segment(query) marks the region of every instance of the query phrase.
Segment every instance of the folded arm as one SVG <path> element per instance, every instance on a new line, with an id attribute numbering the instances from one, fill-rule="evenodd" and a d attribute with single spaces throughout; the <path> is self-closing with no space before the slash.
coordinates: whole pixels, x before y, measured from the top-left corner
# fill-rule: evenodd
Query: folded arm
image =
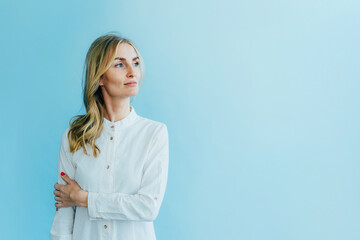
<path id="1" fill-rule="evenodd" d="M 72 240 L 73 224 L 75 212 L 75 207 L 71 206 L 72 207 L 64 207 L 56 209 L 55 214 L 50 232 L 51 240 Z M 74 179 L 75 169 L 73 165 L 70 154 L 67 136 L 68 128 L 63 132 L 59 154 L 58 163 L 58 183 L 64 185 L 68 184 L 62 179 L 60 172 L 66 172 L 70 178 Z"/>
<path id="2" fill-rule="evenodd" d="M 127 194 L 118 192 L 114 193 L 106 193 L 88 192 L 88 213 L 91 220 L 105 219 L 110 220 L 122 220 L 145 221 L 154 221 L 158 214 L 164 195 L 167 182 L 169 158 L 169 146 L 167 125 L 162 124 L 160 128 L 152 140 L 148 156 L 145 162 L 141 186 L 136 194 Z"/>

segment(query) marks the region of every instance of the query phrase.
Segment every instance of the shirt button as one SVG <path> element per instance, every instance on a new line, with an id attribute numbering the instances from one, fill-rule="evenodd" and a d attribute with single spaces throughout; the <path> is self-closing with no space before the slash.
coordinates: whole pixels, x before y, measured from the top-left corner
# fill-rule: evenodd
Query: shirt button
<path id="1" fill-rule="evenodd" d="M 107 227 L 107 225 L 104 225 L 105 230 Z"/>
<path id="2" fill-rule="evenodd" d="M 111 135 L 110 140 L 113 140 L 113 137 Z"/>
<path id="3" fill-rule="evenodd" d="M 111 126 L 111 128 L 114 128 L 114 126 Z"/>
<path id="4" fill-rule="evenodd" d="M 111 166 L 107 165 L 107 169 L 109 169 L 109 167 Z"/>

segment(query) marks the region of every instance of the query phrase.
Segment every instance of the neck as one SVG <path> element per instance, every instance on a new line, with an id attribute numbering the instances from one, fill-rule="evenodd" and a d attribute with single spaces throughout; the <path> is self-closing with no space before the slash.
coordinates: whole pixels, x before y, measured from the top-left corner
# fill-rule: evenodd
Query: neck
<path id="1" fill-rule="evenodd" d="M 105 100 L 104 113 L 104 117 L 109 120 L 109 121 L 114 122 L 124 119 L 130 112 L 131 107 L 129 101 L 118 101 L 110 103 L 107 103 Z"/>

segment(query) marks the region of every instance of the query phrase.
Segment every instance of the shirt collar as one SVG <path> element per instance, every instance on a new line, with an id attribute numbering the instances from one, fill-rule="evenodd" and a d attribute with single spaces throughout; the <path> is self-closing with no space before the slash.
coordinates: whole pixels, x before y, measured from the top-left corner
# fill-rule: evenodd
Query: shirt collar
<path id="1" fill-rule="evenodd" d="M 129 106 L 131 107 L 130 113 L 124 118 L 120 120 L 113 122 L 109 120 L 104 117 L 103 126 L 104 124 L 104 129 L 111 133 L 117 132 L 120 129 L 126 128 L 126 127 L 131 125 L 136 119 L 138 115 L 137 114 L 133 106 Z"/>

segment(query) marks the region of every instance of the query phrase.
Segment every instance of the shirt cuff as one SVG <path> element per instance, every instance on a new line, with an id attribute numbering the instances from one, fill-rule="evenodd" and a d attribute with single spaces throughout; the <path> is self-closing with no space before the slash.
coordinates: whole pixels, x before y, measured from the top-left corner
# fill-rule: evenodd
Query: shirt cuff
<path id="1" fill-rule="evenodd" d="M 98 209 L 96 207 L 96 203 L 95 205 L 96 198 L 98 194 L 99 193 L 93 192 L 88 192 L 88 203 L 87 201 L 88 207 L 87 206 L 88 210 L 89 219 L 92 220 L 100 219 L 102 218 L 97 215 L 98 212 Z"/>
<path id="2" fill-rule="evenodd" d="M 72 236 L 73 238 L 73 235 L 71 234 L 67 235 L 51 235 L 51 240 L 73 240 Z"/>

